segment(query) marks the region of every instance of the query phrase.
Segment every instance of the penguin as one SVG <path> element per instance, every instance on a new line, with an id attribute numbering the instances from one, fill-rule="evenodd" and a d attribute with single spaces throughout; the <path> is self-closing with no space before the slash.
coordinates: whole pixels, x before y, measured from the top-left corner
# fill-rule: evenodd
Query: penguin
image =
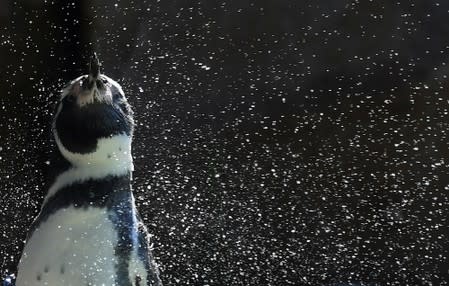
<path id="1" fill-rule="evenodd" d="M 55 174 L 45 196 L 40 212 L 31 226 L 18 267 L 16 286 L 36 286 L 40 285 L 61 286 L 161 286 L 158 267 L 151 252 L 148 232 L 141 219 L 136 208 L 131 186 L 133 166 L 131 149 L 134 124 L 132 110 L 121 87 L 116 81 L 101 73 L 98 57 L 94 54 L 91 58 L 89 74 L 78 77 L 69 83 L 63 90 L 52 121 L 52 131 L 55 143 L 55 153 L 60 160 L 55 165 Z"/>

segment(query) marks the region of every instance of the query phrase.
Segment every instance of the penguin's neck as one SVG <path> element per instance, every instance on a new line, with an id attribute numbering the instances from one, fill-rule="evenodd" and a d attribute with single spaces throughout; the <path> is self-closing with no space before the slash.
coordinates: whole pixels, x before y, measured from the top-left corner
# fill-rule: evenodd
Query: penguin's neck
<path id="1" fill-rule="evenodd" d="M 116 162 L 109 164 L 92 164 L 80 166 L 75 166 L 69 162 L 57 151 L 56 158 L 53 163 L 53 169 L 51 183 L 44 201 L 43 207 L 55 196 L 62 192 L 66 193 L 68 189 L 75 188 L 77 191 L 82 190 L 86 190 L 84 194 L 92 197 L 101 196 L 103 192 L 113 192 L 119 189 L 123 190 L 126 185 L 130 192 L 130 186 L 132 178 L 133 165 L 132 160 Z"/>
<path id="2" fill-rule="evenodd" d="M 123 213 L 126 215 L 124 219 L 128 222 L 133 222 L 132 213 L 134 202 L 131 185 L 131 177 L 129 173 L 121 176 L 108 176 L 101 178 L 92 178 L 81 181 L 75 181 L 58 189 L 52 196 L 47 196 L 38 217 L 34 222 L 31 228 L 36 229 L 52 215 L 60 210 L 70 208 L 81 209 L 87 209 L 92 207 L 97 208 L 102 208 L 113 214 L 112 218 L 119 216 Z"/>
<path id="3" fill-rule="evenodd" d="M 72 184 L 61 187 L 55 194 L 47 199 L 42 208 L 56 209 L 54 208 L 63 208 L 68 206 L 81 207 L 104 207 L 111 208 L 117 201 L 116 197 L 127 196 L 131 194 L 131 181 L 130 174 L 119 176 L 109 176 L 101 178 L 90 179 L 74 182 Z"/>

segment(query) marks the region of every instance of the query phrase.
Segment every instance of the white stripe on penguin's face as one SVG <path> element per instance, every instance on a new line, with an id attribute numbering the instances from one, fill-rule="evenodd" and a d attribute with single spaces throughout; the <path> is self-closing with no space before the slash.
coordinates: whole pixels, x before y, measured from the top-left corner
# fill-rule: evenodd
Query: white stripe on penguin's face
<path id="1" fill-rule="evenodd" d="M 61 96 L 60 100 L 64 99 L 64 97 L 65 97 L 70 93 L 72 86 L 75 82 L 77 82 L 82 78 L 87 76 L 85 75 L 81 76 L 79 76 L 79 77 L 73 80 L 64 88 L 63 89 L 61 92 Z"/>
<path id="2" fill-rule="evenodd" d="M 72 152 L 65 148 L 54 128 L 54 136 L 59 149 L 63 156 L 75 167 L 99 166 L 104 167 L 107 165 L 118 165 L 122 166 L 132 164 L 131 145 L 132 140 L 130 136 L 126 134 L 115 135 L 107 138 L 98 138 L 96 148 L 93 152 L 87 153 L 78 153 Z"/>

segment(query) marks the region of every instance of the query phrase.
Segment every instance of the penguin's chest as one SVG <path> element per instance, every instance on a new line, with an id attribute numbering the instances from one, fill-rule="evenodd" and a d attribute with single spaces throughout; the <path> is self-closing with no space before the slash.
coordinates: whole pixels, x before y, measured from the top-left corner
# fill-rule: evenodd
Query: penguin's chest
<path id="1" fill-rule="evenodd" d="M 117 265 L 117 258 L 115 254 L 115 249 L 118 239 L 116 228 L 110 219 L 106 208 L 81 208 L 70 207 L 56 211 L 33 232 L 25 246 L 20 265 L 21 272 L 16 285 L 115 285 L 116 277 L 115 265 Z"/>

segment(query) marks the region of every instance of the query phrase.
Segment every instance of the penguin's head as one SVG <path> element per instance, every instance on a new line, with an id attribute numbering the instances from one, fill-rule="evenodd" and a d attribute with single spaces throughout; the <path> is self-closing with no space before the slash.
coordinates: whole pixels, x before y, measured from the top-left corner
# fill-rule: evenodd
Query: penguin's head
<path id="1" fill-rule="evenodd" d="M 131 109 L 119 84 L 107 76 L 100 73 L 100 63 L 95 53 L 91 58 L 89 74 L 78 77 L 69 83 L 63 90 L 53 122 L 53 133 L 59 149 L 64 157 L 75 166 L 107 164 L 128 164 L 132 162 L 131 155 L 131 142 L 134 122 Z"/>

